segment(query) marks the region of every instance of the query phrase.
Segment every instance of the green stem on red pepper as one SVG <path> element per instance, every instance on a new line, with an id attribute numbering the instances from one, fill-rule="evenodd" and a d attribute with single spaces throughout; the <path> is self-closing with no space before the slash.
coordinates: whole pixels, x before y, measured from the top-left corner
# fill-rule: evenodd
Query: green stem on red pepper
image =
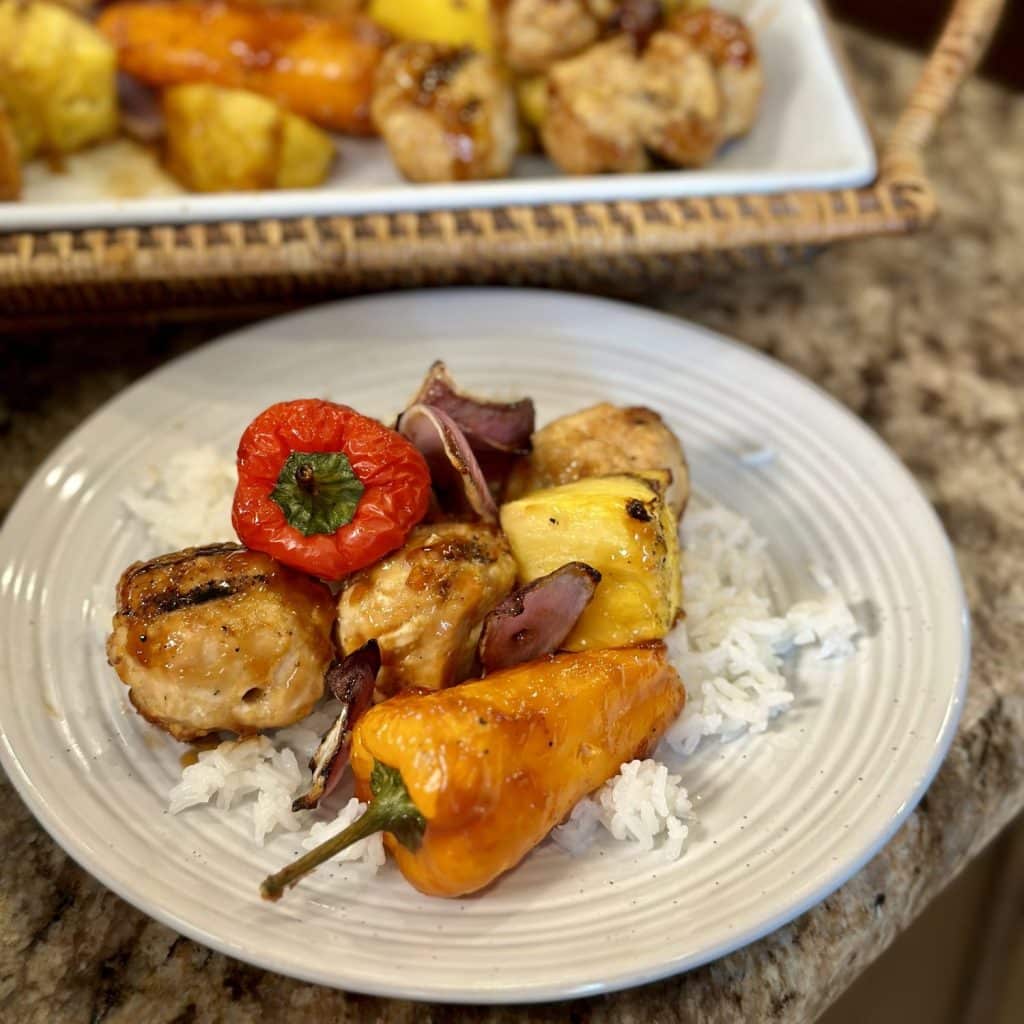
<path id="1" fill-rule="evenodd" d="M 341 452 L 323 452 L 309 453 L 296 451 L 291 453 L 285 462 L 278 477 L 276 486 L 270 496 L 281 509 L 288 523 L 304 535 L 331 534 L 352 521 L 365 488 L 354 471 L 346 455 Z"/>

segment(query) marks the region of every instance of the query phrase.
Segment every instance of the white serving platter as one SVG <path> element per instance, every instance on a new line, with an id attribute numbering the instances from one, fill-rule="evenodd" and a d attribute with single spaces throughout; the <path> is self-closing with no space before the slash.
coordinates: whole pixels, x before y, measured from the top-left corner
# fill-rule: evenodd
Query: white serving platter
<path id="1" fill-rule="evenodd" d="M 761 114 L 750 135 L 727 146 L 707 168 L 694 171 L 661 170 L 640 174 L 569 177 L 560 174 L 547 159 L 535 156 L 519 158 L 511 178 L 497 181 L 413 186 L 400 178 L 380 140 L 339 139 L 340 160 L 329 182 L 317 189 L 209 195 L 186 194 L 162 172 L 154 155 L 122 139 L 70 157 L 59 174 L 39 160 L 27 167 L 24 198 L 18 203 L 0 203 L 0 231 L 138 225 L 535 204 L 553 202 L 645 199 L 774 192 L 798 189 L 854 187 L 869 183 L 877 173 L 874 149 L 829 33 L 826 15 L 817 0 L 720 0 L 718 6 L 742 14 L 755 30 L 765 73 L 766 87 Z"/>

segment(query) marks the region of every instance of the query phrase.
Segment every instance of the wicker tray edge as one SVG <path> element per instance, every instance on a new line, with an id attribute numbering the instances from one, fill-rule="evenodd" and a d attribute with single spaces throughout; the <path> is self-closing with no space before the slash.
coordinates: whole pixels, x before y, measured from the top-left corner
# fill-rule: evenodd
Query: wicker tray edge
<path id="1" fill-rule="evenodd" d="M 630 202 L 583 203 L 168 226 L 29 232 L 0 235 L 0 327 L 77 312 L 189 315 L 204 307 L 291 304 L 317 297 L 393 287 L 464 283 L 525 283 L 555 287 L 598 288 L 625 294 L 656 285 L 686 286 L 706 276 L 743 269 L 778 267 L 804 258 L 826 245 L 859 238 L 909 233 L 926 227 L 937 213 L 935 195 L 922 169 L 922 152 L 937 123 L 985 51 L 1005 0 L 955 0 L 944 30 L 885 149 L 878 181 L 862 189 Z"/>

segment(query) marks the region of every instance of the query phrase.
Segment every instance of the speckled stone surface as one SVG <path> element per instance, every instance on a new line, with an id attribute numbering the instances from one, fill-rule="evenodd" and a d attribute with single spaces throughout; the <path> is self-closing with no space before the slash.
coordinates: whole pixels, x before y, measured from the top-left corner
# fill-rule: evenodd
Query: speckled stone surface
<path id="1" fill-rule="evenodd" d="M 723 283 L 651 303 L 744 339 L 815 379 L 872 424 L 907 462 L 937 507 L 955 543 L 974 617 L 975 647 L 969 697 L 953 750 L 926 798 L 893 841 L 861 873 L 817 908 L 763 941 L 689 975 L 626 993 L 581 1002 L 524 1009 L 430 1007 L 343 994 L 274 976 L 212 953 L 142 916 L 83 873 L 43 833 L 4 780 L 0 796 L 0 1020 L 28 1024 L 148 1024 L 312 1020 L 343 1022 L 533 1021 L 650 1024 L 813 1020 L 892 941 L 964 864 L 1024 806 L 1024 345 L 1024 103 L 995 87 L 972 82 L 932 148 L 931 164 L 945 213 L 938 228 L 925 237 L 854 244 L 828 252 L 811 266 Z M 225 328 L 221 327 L 108 332 L 0 340 L 0 514 L 47 451 L 96 406 L 147 369 Z M 864 101 L 883 136 L 918 68 L 918 58 L 848 31 L 852 61 Z"/>

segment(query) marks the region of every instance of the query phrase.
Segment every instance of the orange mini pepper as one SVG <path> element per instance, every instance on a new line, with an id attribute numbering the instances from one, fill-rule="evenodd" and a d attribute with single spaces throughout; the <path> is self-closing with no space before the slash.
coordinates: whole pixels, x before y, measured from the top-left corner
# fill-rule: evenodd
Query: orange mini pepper
<path id="1" fill-rule="evenodd" d="M 371 801 L 364 815 L 345 830 L 263 882 L 262 894 L 270 900 L 352 842 L 380 830 L 405 879 L 427 895 L 454 897 L 477 891 L 514 866 L 583 798 L 613 776 L 624 762 L 646 756 L 681 710 L 686 696 L 677 672 L 668 662 L 665 645 L 658 641 L 631 647 L 558 655 L 505 670 L 478 681 L 430 694 L 401 694 L 371 709 L 354 728 L 351 762 L 359 798 Z"/>

